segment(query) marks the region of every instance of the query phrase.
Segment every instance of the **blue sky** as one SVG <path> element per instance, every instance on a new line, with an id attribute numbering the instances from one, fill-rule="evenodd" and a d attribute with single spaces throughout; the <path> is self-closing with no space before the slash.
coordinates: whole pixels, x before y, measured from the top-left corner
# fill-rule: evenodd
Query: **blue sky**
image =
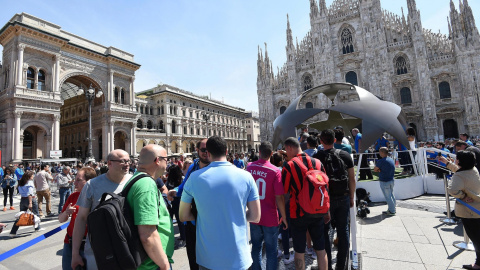
<path id="1" fill-rule="evenodd" d="M 264 42 L 268 43 L 268 52 L 273 64 L 274 70 L 285 62 L 286 28 L 286 14 L 289 14 L 293 36 L 301 40 L 310 29 L 309 12 L 309 0 L 238 0 L 234 1 L 218 0 L 176 0 L 102 1 L 98 0 L 68 1 L 53 0 L 45 1 L 14 1 L 0 0 L 1 9 L 0 24 L 4 24 L 16 13 L 25 12 L 59 25 L 62 29 L 106 46 L 113 46 L 134 54 L 136 62 L 143 66 L 136 73 L 135 90 L 139 91 L 151 88 L 160 83 L 166 83 L 202 95 L 209 95 L 228 104 L 244 108 L 248 110 L 259 111 L 256 93 L 256 76 L 257 46 L 264 48 Z M 448 33 L 447 19 L 450 0 L 417 0 L 417 8 L 420 9 L 424 28 L 428 28 L 436 32 Z M 400 15 L 402 5 L 406 16 L 408 0 L 381 0 L 383 8 Z M 469 0 L 478 25 L 480 19 L 480 0 Z M 328 7 L 334 0 L 327 0 Z M 458 10 L 458 0 L 454 2 Z"/>

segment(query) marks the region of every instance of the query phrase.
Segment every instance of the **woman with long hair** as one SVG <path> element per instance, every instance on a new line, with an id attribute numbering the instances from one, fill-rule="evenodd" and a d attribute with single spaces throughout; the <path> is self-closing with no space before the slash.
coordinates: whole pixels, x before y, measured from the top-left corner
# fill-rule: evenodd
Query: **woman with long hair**
<path id="1" fill-rule="evenodd" d="M 35 198 L 34 184 L 33 180 L 34 176 L 34 172 L 29 170 L 24 173 L 22 177 L 18 182 L 18 191 L 21 196 L 20 205 L 20 211 L 25 211 L 29 210 L 35 215 L 39 216 L 37 201 Z M 10 237 L 14 238 L 19 227 L 16 224 L 17 220 L 13 226 L 10 233 Z M 35 228 L 35 232 L 40 230 L 40 224 Z"/>
<path id="2" fill-rule="evenodd" d="M 455 163 L 447 162 L 447 167 L 455 172 L 448 186 L 448 192 L 454 197 L 463 201 L 478 212 L 480 209 L 480 176 L 478 171 L 475 167 L 476 161 L 474 153 L 469 151 L 459 151 L 457 154 L 457 159 Z M 464 226 L 465 231 L 473 243 L 476 254 L 476 260 L 474 264 L 463 265 L 463 268 L 468 269 L 480 269 L 480 215 L 468 207 L 457 201 L 455 205 L 455 215 L 461 219 Z"/>
<path id="3" fill-rule="evenodd" d="M 1 186 L 3 190 L 4 198 L 4 206 L 3 211 L 7 210 L 6 204 L 7 206 L 7 198 L 9 198 L 10 202 L 10 210 L 16 210 L 13 206 L 13 195 L 16 183 L 17 183 L 17 178 L 12 168 L 10 167 L 9 167 L 5 169 L 5 173 L 3 178 L 1 182 Z"/>
<path id="4" fill-rule="evenodd" d="M 175 164 L 173 164 L 168 168 L 168 173 L 166 185 L 169 190 L 175 189 L 182 183 L 183 177 L 182 168 Z M 183 247 L 186 245 L 185 239 L 185 227 L 184 223 L 179 221 L 179 213 L 180 197 L 174 197 L 174 199 L 172 202 L 172 211 L 171 215 L 173 220 L 173 215 L 175 215 L 180 234 L 180 240 L 177 245 L 177 249 Z"/>
<path id="5" fill-rule="evenodd" d="M 186 158 L 183 164 L 182 172 L 184 176 L 185 176 L 190 166 L 191 165 L 193 164 L 193 160 L 191 158 L 187 158 L 187 160 Z"/>

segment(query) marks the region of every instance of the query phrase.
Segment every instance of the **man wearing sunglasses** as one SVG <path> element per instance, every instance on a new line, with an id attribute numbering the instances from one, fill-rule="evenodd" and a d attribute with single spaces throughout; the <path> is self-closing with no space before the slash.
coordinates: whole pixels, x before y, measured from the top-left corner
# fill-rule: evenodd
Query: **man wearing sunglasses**
<path id="1" fill-rule="evenodd" d="M 76 269 L 77 265 L 85 265 L 79 252 L 82 240 L 84 236 L 87 219 L 88 214 L 95 209 L 100 202 L 103 193 L 110 192 L 119 193 L 123 188 L 126 182 L 133 176 L 128 173 L 130 162 L 130 158 L 128 153 L 120 149 L 115 149 L 107 155 L 108 172 L 92 179 L 86 183 L 81 192 L 78 199 L 77 204 L 79 208 L 74 227 L 72 245 L 72 268 Z M 94 254 L 87 236 L 84 252 L 87 265 L 87 269 L 92 270 L 97 269 Z"/>
<path id="2" fill-rule="evenodd" d="M 203 168 L 209 165 L 206 145 L 207 139 L 205 138 L 197 143 L 196 148 L 199 158 L 195 160 L 193 164 L 189 168 L 182 182 L 178 188 L 178 191 L 174 190 L 170 190 L 168 194 L 168 200 L 173 201 L 173 197 L 181 197 L 183 190 L 185 184 L 192 172 Z M 200 268 L 196 262 L 196 253 L 195 249 L 196 243 L 196 232 L 195 221 L 187 221 L 185 227 L 186 245 L 187 255 L 189 262 L 190 269 L 194 270 L 198 270 Z M 192 211 L 196 217 L 197 211 L 196 206 L 194 201 L 192 201 Z"/>
<path id="3" fill-rule="evenodd" d="M 142 262 L 138 269 L 171 269 L 172 258 L 174 251 L 174 245 L 175 241 L 173 224 L 166 206 L 165 202 L 159 193 L 154 179 L 158 178 L 165 172 L 167 165 L 167 152 L 163 147 L 153 144 L 149 144 L 140 151 L 138 163 L 138 170 L 132 177 L 132 179 L 139 175 L 143 176 L 133 184 L 126 197 L 133 213 L 135 226 L 137 225 L 141 242 L 148 256 L 146 260 Z"/>

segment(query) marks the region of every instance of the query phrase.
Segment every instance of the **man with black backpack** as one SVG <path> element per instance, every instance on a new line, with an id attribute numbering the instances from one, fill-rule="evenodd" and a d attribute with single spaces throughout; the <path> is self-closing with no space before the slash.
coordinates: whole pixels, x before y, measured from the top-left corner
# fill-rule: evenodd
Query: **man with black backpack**
<path id="1" fill-rule="evenodd" d="M 96 177 L 87 182 L 81 192 L 78 199 L 77 204 L 79 207 L 75 223 L 72 240 L 72 269 L 76 269 L 77 265 L 85 265 L 79 251 L 83 241 L 88 216 L 99 204 L 103 194 L 107 192 L 119 193 L 131 176 L 128 172 L 130 161 L 130 157 L 128 153 L 123 150 L 117 149 L 109 153 L 107 157 L 107 162 L 109 169 L 107 173 Z M 98 269 L 97 267 L 94 254 L 90 244 L 89 238 L 87 237 L 84 251 L 87 269 L 92 270 Z M 89 228 L 89 233 L 90 235 L 91 228 Z"/>
<path id="2" fill-rule="evenodd" d="M 294 257 L 296 269 L 305 269 L 305 253 L 306 233 L 309 232 L 313 243 L 313 247 L 316 253 L 318 266 L 320 270 L 327 270 L 327 256 L 325 251 L 324 228 L 325 221 L 329 220 L 328 212 L 329 206 L 328 192 L 326 190 L 328 183 L 328 179 L 324 173 L 320 171 L 322 166 L 321 162 L 315 158 L 311 158 L 302 151 L 300 144 L 296 138 L 290 137 L 285 140 L 284 144 L 288 162 L 284 166 L 282 172 L 282 180 L 284 184 L 285 193 L 289 192 L 291 197 L 290 202 L 290 215 L 291 221 L 290 226 L 295 254 Z"/>
<path id="3" fill-rule="evenodd" d="M 350 208 L 354 206 L 355 179 L 354 166 L 352 158 L 346 151 L 334 148 L 335 138 L 334 130 L 328 129 L 322 131 L 320 135 L 320 140 L 325 149 L 316 153 L 313 157 L 320 160 L 324 166 L 329 179 L 330 210 L 331 222 L 337 228 L 338 244 L 338 248 L 336 269 L 345 269 L 349 247 L 349 216 Z M 331 244 L 329 240 L 328 231 L 331 224 L 327 224 L 325 228 L 325 245 L 328 258 L 329 269 L 332 269 L 331 256 Z"/>

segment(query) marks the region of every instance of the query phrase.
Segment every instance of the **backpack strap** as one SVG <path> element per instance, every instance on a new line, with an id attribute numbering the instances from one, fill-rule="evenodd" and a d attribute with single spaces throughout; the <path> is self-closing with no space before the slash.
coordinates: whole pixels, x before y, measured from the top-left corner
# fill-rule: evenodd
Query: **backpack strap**
<path id="1" fill-rule="evenodd" d="M 131 188 L 136 182 L 142 178 L 146 177 L 150 177 L 153 181 L 153 178 L 149 175 L 145 173 L 139 173 L 139 174 L 129 181 L 127 185 L 125 187 L 121 192 L 122 195 L 126 197 L 128 193 Z"/>

